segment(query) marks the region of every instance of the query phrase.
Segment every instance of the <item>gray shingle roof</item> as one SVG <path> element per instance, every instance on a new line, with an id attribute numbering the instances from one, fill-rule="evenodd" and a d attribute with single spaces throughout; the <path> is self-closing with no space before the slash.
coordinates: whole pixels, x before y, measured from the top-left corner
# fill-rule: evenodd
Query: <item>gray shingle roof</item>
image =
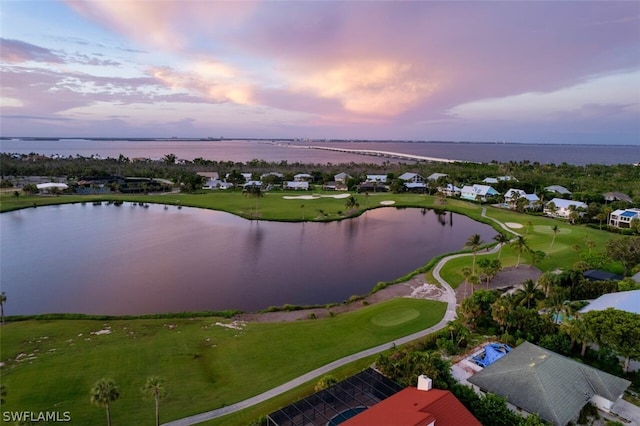
<path id="1" fill-rule="evenodd" d="M 630 384 L 630 382 L 607 373 L 585 365 L 525 341 L 507 355 L 468 379 L 468 381 L 484 390 L 507 398 L 510 403 L 532 413 L 537 413 L 544 419 L 554 424 L 563 426 L 577 417 L 580 411 L 593 395 L 598 395 L 612 401 L 616 401 Z"/>

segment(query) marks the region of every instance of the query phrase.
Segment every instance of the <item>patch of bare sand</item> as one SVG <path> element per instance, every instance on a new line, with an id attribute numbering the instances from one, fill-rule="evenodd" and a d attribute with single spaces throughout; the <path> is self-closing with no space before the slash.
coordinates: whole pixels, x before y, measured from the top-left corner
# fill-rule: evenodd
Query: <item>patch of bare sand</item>
<path id="1" fill-rule="evenodd" d="M 255 322 L 277 322 L 303 320 L 313 318 L 324 318 L 333 315 L 354 311 L 363 307 L 398 297 L 406 297 L 423 299 L 440 300 L 445 301 L 444 295 L 445 291 L 441 288 L 432 284 L 427 283 L 424 279 L 424 275 L 421 274 L 405 282 L 391 285 L 358 301 L 350 303 L 345 303 L 329 308 L 314 308 L 291 311 L 284 311 L 260 313 L 245 313 L 236 315 L 234 319 L 238 321 Z"/>
<path id="2" fill-rule="evenodd" d="M 517 267 L 506 268 L 499 272 L 489 283 L 488 289 L 502 289 L 510 287 L 518 286 L 528 279 L 532 279 L 535 281 L 542 275 L 542 271 L 537 268 L 526 265 L 521 265 Z M 456 290 L 456 295 L 457 303 L 459 304 L 466 298 L 471 295 L 472 289 L 472 284 L 465 285 L 463 282 Z M 475 289 L 487 290 L 486 281 L 478 284 Z"/>

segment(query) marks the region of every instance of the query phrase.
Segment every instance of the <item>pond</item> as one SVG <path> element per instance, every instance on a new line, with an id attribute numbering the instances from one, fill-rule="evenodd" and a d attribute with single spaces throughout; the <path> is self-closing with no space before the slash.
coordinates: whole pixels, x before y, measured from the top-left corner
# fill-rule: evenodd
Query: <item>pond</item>
<path id="1" fill-rule="evenodd" d="M 341 302 L 356 294 L 366 294 L 380 281 L 394 280 L 422 266 L 439 254 L 462 249 L 469 236 L 478 232 L 484 241 L 490 241 L 496 233 L 492 228 L 461 215 L 414 208 L 400 209 L 388 207 L 371 210 L 357 218 L 327 223 L 289 223 L 248 220 L 226 213 L 201 209 L 154 205 L 145 208 L 133 203 L 93 205 L 88 203 L 33 208 L 0 214 L 0 281 L 7 296 L 5 315 L 63 312 L 117 315 L 228 309 L 253 311 L 286 304 L 302 305 Z"/>

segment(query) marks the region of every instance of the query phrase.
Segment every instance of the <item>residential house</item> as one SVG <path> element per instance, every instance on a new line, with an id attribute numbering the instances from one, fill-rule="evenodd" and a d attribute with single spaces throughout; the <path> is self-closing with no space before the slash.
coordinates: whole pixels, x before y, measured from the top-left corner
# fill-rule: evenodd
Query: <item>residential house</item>
<path id="1" fill-rule="evenodd" d="M 343 182 L 337 181 L 331 181 L 324 183 L 322 187 L 323 190 L 333 190 L 344 191 L 348 190 L 347 184 Z"/>
<path id="2" fill-rule="evenodd" d="M 375 181 L 367 181 L 357 185 L 356 189 L 358 193 L 367 192 L 387 192 L 388 188 L 382 183 Z"/>
<path id="3" fill-rule="evenodd" d="M 294 181 L 297 182 L 308 182 L 313 181 L 313 176 L 309 174 L 305 173 L 300 173 L 295 175 L 294 176 Z"/>
<path id="4" fill-rule="evenodd" d="M 440 173 L 434 173 L 427 177 L 427 180 L 436 181 L 439 179 L 443 178 L 448 176 L 448 174 Z"/>
<path id="5" fill-rule="evenodd" d="M 461 426 L 481 426 L 481 424 L 449 390 L 432 389 L 431 380 L 423 375 L 418 378 L 418 387 L 408 387 L 381 401 L 342 423 L 343 426 L 359 426 L 382 425 L 407 426 Z"/>
<path id="6" fill-rule="evenodd" d="M 219 189 L 224 190 L 229 189 L 233 187 L 233 183 L 225 182 L 219 179 L 208 179 L 203 186 L 203 189 L 211 190 L 215 190 Z"/>
<path id="7" fill-rule="evenodd" d="M 629 209 L 619 209 L 612 212 L 609 217 L 609 225 L 619 228 L 631 228 L 631 222 L 635 219 L 640 221 L 640 209 L 636 208 L 631 208 Z"/>
<path id="8" fill-rule="evenodd" d="M 485 178 L 482 182 L 484 183 L 491 184 L 498 184 L 499 182 L 508 181 L 512 181 L 516 182 L 518 181 L 515 177 L 511 176 L 500 176 L 496 177 L 489 177 Z"/>
<path id="9" fill-rule="evenodd" d="M 397 178 L 401 180 L 408 183 L 424 183 L 425 181 L 424 177 L 418 174 L 409 172 L 406 172 Z"/>
<path id="10" fill-rule="evenodd" d="M 284 189 L 287 190 L 309 190 L 310 188 L 309 182 L 305 181 L 286 181 L 288 182 L 284 182 Z"/>
<path id="11" fill-rule="evenodd" d="M 201 176 L 207 179 L 213 179 L 211 180 L 219 179 L 219 173 L 217 172 L 198 172 L 197 175 Z"/>
<path id="12" fill-rule="evenodd" d="M 578 201 L 561 199 L 559 198 L 554 198 L 545 204 L 544 210 L 544 214 L 549 216 L 558 217 L 569 218 L 572 209 L 576 209 L 581 208 L 586 210 L 588 206 L 585 203 Z M 555 210 L 550 208 L 551 206 L 555 206 Z"/>
<path id="13" fill-rule="evenodd" d="M 515 206 L 517 203 L 517 199 L 524 198 L 528 201 L 524 208 L 530 209 L 535 207 L 536 203 L 540 201 L 538 196 L 535 194 L 528 194 L 523 190 L 511 188 L 504 195 L 505 199 L 505 203 Z"/>
<path id="14" fill-rule="evenodd" d="M 461 189 L 459 198 L 472 201 L 480 201 L 484 202 L 487 201 L 487 197 L 498 195 L 500 193 L 490 186 L 486 185 L 475 184 L 472 186 L 465 186 Z"/>
<path id="15" fill-rule="evenodd" d="M 552 185 L 544 188 L 545 191 L 550 192 L 556 193 L 560 195 L 570 195 L 573 193 L 564 187 L 559 185 Z"/>
<path id="16" fill-rule="evenodd" d="M 640 314 L 640 290 L 633 290 L 631 291 L 627 291 L 604 294 L 599 297 L 580 310 L 580 313 L 585 313 L 591 311 L 599 311 L 611 308 L 636 314 Z"/>
<path id="17" fill-rule="evenodd" d="M 425 180 L 421 175 L 414 173 L 407 172 L 399 176 L 398 179 L 404 181 L 404 185 L 409 191 L 418 192 L 425 192 L 427 185 L 425 184 Z"/>
<path id="18" fill-rule="evenodd" d="M 622 280 L 624 277 L 621 275 L 613 273 L 606 271 L 593 269 L 583 272 L 583 277 L 590 281 L 603 281 L 618 280 Z"/>
<path id="19" fill-rule="evenodd" d="M 450 183 L 446 185 L 441 187 L 438 187 L 438 191 L 442 193 L 444 195 L 450 197 L 456 196 L 460 196 L 461 194 L 461 188 L 458 187 L 453 184 Z"/>
<path id="20" fill-rule="evenodd" d="M 373 174 L 369 175 L 370 174 L 366 175 L 366 182 L 371 182 L 386 183 L 387 181 L 387 175 L 377 175 Z"/>
<path id="21" fill-rule="evenodd" d="M 622 201 L 628 203 L 632 203 L 633 201 L 630 196 L 620 192 L 608 192 L 603 194 L 603 197 L 605 201 L 609 202 L 618 201 Z"/>
<path id="22" fill-rule="evenodd" d="M 248 182 L 252 180 L 252 173 L 241 173 L 245 180 L 245 182 Z"/>
<path id="23" fill-rule="evenodd" d="M 618 401 L 631 382 L 573 360 L 525 341 L 509 353 L 467 379 L 471 383 L 481 391 L 492 393 L 507 399 L 509 404 L 529 413 L 538 413 L 541 418 L 557 426 L 564 426 L 570 422 L 575 422 L 584 406 L 589 402 L 608 413 L 614 404 Z"/>
<path id="24" fill-rule="evenodd" d="M 334 175 L 334 178 L 335 182 L 346 183 L 348 179 L 350 179 L 353 177 L 348 174 L 343 172 Z"/>
<path id="25" fill-rule="evenodd" d="M 262 188 L 263 185 L 261 181 L 249 180 L 244 184 L 242 186 L 246 188 L 251 186 L 258 187 Z"/>
<path id="26" fill-rule="evenodd" d="M 270 172 L 268 173 L 262 174 L 260 177 L 261 180 L 267 177 L 274 176 L 277 178 L 282 179 L 284 178 L 284 174 L 277 172 Z"/>

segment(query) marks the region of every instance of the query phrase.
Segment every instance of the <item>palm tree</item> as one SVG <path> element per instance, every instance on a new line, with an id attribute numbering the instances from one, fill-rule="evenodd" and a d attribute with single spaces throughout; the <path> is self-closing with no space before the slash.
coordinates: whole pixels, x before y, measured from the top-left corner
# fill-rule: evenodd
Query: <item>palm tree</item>
<path id="1" fill-rule="evenodd" d="M 493 238 L 500 246 L 499 245 L 498 259 L 500 259 L 502 247 L 509 242 L 509 238 L 505 235 L 501 233 L 500 233 L 493 237 Z"/>
<path id="2" fill-rule="evenodd" d="M 461 267 L 461 272 L 464 278 L 465 290 L 465 294 L 467 294 L 467 288 L 469 280 L 472 275 L 472 273 L 471 269 L 467 267 L 463 267 L 462 269 Z"/>
<path id="3" fill-rule="evenodd" d="M 166 394 L 162 379 L 156 376 L 148 377 L 142 389 L 143 394 L 154 399 L 155 403 L 155 412 L 156 426 L 159 426 L 159 400 L 163 398 Z"/>
<path id="4" fill-rule="evenodd" d="M 538 279 L 538 284 L 543 290 L 546 298 L 548 298 L 551 290 L 555 283 L 556 279 L 554 278 L 557 276 L 552 273 L 547 271 L 541 275 Z"/>
<path id="5" fill-rule="evenodd" d="M 0 293 L 0 322 L 3 323 L 4 323 L 4 304 L 6 303 L 7 299 L 6 293 L 3 291 L 4 292 Z"/>
<path id="6" fill-rule="evenodd" d="M 549 248 L 550 250 L 553 245 L 556 237 L 556 236 L 560 231 L 558 226 L 557 225 L 553 225 L 552 228 L 553 236 L 552 241 Z"/>
<path id="7" fill-rule="evenodd" d="M 516 267 L 516 269 L 519 265 L 522 253 L 527 250 L 529 249 L 527 242 L 525 238 L 521 236 L 519 236 L 512 240 L 510 244 L 515 248 L 518 253 L 518 257 Z"/>
<path id="8" fill-rule="evenodd" d="M 472 249 L 473 253 L 472 274 L 475 274 L 475 266 L 476 254 L 479 248 L 484 242 L 479 234 L 474 234 L 470 236 L 465 244 L 465 247 L 469 247 Z"/>
<path id="9" fill-rule="evenodd" d="M 91 391 L 91 396 L 90 400 L 93 404 L 104 407 L 106 409 L 107 421 L 107 425 L 111 426 L 110 409 L 110 403 L 116 401 L 120 395 L 118 387 L 112 379 L 104 379 L 104 378 L 97 381 Z"/>
<path id="10" fill-rule="evenodd" d="M 518 296 L 520 306 L 521 305 L 526 305 L 527 309 L 530 309 L 530 305 L 531 301 L 535 301 L 540 293 L 537 283 L 531 279 L 527 279 L 523 284 L 523 287 L 517 290 L 516 293 Z"/>
<path id="11" fill-rule="evenodd" d="M 347 211 L 359 209 L 359 204 L 354 196 L 350 196 L 350 197 L 346 199 L 345 206 Z"/>
<path id="12" fill-rule="evenodd" d="M 303 222 L 305 220 L 304 209 L 305 205 L 303 204 L 301 204 L 302 217 Z"/>

